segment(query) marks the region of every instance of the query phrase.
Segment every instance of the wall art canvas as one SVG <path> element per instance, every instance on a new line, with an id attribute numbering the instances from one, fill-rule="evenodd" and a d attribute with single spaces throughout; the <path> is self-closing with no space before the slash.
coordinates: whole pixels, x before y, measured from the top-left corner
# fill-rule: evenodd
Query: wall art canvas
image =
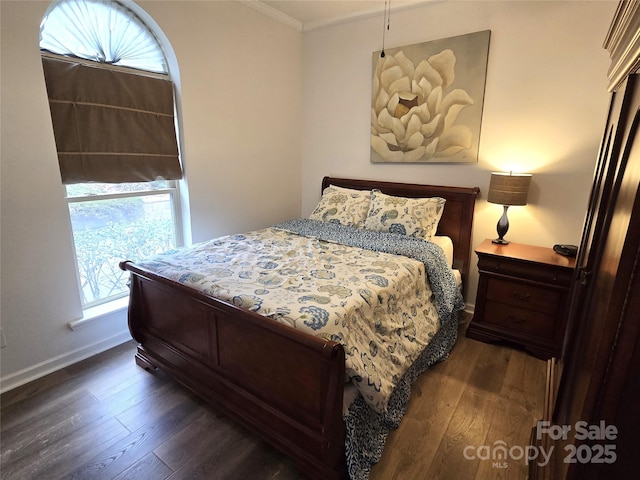
<path id="1" fill-rule="evenodd" d="M 396 48 L 385 49 L 383 58 L 380 51 L 373 53 L 373 68 L 371 118 L 371 162 L 412 163 L 424 163 L 477 162 L 480 136 L 490 35 L 490 30 Z"/>

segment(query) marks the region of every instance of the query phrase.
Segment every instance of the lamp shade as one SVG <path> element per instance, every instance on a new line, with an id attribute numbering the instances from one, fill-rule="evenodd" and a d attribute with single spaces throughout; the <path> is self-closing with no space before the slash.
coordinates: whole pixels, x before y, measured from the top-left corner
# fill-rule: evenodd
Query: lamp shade
<path id="1" fill-rule="evenodd" d="M 492 172 L 490 181 L 490 185 L 488 194 L 487 201 L 491 203 L 510 206 L 515 205 L 526 205 L 532 174 L 518 174 L 498 172 Z"/>

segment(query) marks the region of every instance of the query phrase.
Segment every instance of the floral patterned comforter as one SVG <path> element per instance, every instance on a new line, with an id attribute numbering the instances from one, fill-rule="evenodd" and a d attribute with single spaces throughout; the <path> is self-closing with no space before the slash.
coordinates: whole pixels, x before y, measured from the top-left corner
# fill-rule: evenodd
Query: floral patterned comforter
<path id="1" fill-rule="evenodd" d="M 394 387 L 438 331 L 443 321 L 449 321 L 453 311 L 461 308 L 462 298 L 441 249 L 432 243 L 401 235 L 368 231 L 314 220 L 300 219 L 240 235 L 230 235 L 149 258 L 136 263 L 158 274 L 208 294 L 318 336 L 340 342 L 346 348 L 346 376 L 357 386 L 365 401 L 376 411 L 384 412 Z"/>

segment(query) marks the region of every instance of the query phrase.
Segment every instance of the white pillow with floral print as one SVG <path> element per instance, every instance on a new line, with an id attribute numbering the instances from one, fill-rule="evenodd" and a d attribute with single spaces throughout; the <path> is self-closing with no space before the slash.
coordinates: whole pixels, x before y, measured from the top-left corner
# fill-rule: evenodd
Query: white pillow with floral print
<path id="1" fill-rule="evenodd" d="M 435 234 L 447 200 L 439 197 L 425 198 L 417 198 L 397 197 L 384 194 L 378 190 L 372 190 L 370 208 L 364 224 L 365 229 L 376 231 L 398 233 L 412 236 L 428 240 Z"/>
<path id="2" fill-rule="evenodd" d="M 312 219 L 330 222 L 337 222 L 343 225 L 351 226 L 362 228 L 369 209 L 371 193 L 369 190 L 363 190 L 349 189 L 331 185 L 324 189 L 321 199 L 309 218 Z"/>

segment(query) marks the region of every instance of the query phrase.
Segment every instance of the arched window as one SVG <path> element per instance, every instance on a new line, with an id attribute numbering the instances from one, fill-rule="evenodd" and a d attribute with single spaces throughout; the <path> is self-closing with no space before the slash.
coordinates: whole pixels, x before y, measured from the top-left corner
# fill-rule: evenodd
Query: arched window
<path id="1" fill-rule="evenodd" d="M 56 3 L 45 17 L 41 26 L 40 49 L 58 54 L 90 60 L 98 63 L 133 68 L 146 71 L 167 74 L 168 70 L 164 54 L 153 33 L 138 16 L 123 4 L 116 1 L 94 0 L 64 0 Z"/>
<path id="2" fill-rule="evenodd" d="M 178 182 L 182 177 L 176 128 L 175 86 L 170 77 L 165 54 L 153 31 L 135 12 L 133 2 L 110 0 L 61 0 L 52 4 L 40 26 L 40 46 L 62 181 L 65 187 L 73 232 L 82 302 L 85 308 L 116 299 L 127 295 L 126 276 L 117 266 L 124 258 L 133 260 L 181 245 Z"/>

